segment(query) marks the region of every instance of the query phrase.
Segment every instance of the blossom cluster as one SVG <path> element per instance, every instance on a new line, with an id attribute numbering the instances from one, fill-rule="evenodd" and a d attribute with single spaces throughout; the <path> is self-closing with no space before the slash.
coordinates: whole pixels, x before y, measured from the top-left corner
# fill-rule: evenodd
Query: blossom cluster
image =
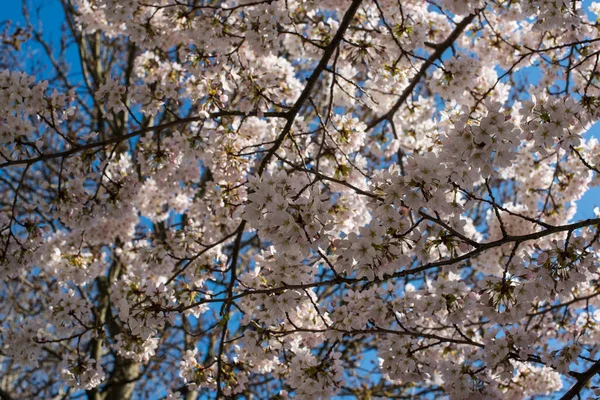
<path id="1" fill-rule="evenodd" d="M 600 114 L 598 3 L 585 10 L 577 1 L 531 0 L 519 2 L 384 0 L 269 1 L 75 0 L 64 4 L 70 39 L 53 48 L 38 27 L 26 21 L 29 36 L 4 27 L 0 57 L 0 366 L 0 398 L 150 398 L 184 399 L 215 398 L 329 399 L 333 397 L 491 399 L 589 395 L 598 388 L 600 321 L 600 209 L 588 210 L 581 198 L 600 184 L 600 143 L 591 134 Z M 50 75 L 14 57 L 41 46 L 47 52 Z M 75 46 L 81 71 L 67 71 L 63 59 Z"/>

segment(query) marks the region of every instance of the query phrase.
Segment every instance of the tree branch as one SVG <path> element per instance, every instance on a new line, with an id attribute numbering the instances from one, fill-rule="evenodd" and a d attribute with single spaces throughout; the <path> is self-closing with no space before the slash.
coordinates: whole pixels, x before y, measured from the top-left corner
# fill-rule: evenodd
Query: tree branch
<path id="1" fill-rule="evenodd" d="M 367 130 L 370 130 L 385 120 L 391 121 L 394 115 L 409 97 L 421 79 L 426 73 L 427 69 L 437 60 L 442 56 L 444 52 L 448 49 L 474 19 L 477 14 L 470 14 L 458 23 L 453 31 L 443 42 L 436 45 L 435 50 L 422 65 L 420 69 L 412 79 L 408 86 L 404 90 L 397 101 L 387 113 L 376 118 L 367 124 Z"/>

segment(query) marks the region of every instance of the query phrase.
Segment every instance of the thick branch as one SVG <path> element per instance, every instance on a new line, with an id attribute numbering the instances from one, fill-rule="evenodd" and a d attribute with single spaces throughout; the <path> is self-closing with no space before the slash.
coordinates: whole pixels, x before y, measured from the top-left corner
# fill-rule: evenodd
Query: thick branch
<path id="1" fill-rule="evenodd" d="M 441 57 L 446 50 L 451 47 L 456 40 L 473 20 L 476 15 L 474 14 L 470 14 L 459 22 L 453 31 L 443 42 L 436 45 L 435 50 L 422 65 L 420 69 L 412 79 L 408 86 L 404 90 L 397 101 L 387 113 L 376 118 L 367 125 L 367 130 L 370 130 L 385 120 L 391 121 L 394 115 L 409 97 L 419 82 L 425 75 L 428 68 Z"/>
<path id="2" fill-rule="evenodd" d="M 577 381 L 566 394 L 561 397 L 561 400 L 569 400 L 574 398 L 579 395 L 580 392 L 587 384 L 596 374 L 600 373 L 600 362 L 595 362 L 588 370 L 581 374 L 577 375 Z"/>
<path id="3" fill-rule="evenodd" d="M 148 127 L 137 130 L 124 135 L 115 136 L 105 140 L 89 143 L 56 153 L 45 154 L 25 160 L 10 160 L 0 164 L 0 168 L 16 165 L 30 165 L 42 161 L 69 156 L 75 154 L 88 150 L 106 146 L 107 145 L 118 143 L 153 131 L 159 131 L 181 125 L 199 121 L 206 119 L 206 116 L 192 116 L 194 117 L 182 118 L 162 124 Z M 217 118 L 233 116 L 247 116 L 258 115 L 255 113 L 250 113 L 246 114 L 240 111 L 221 111 L 208 114 L 212 118 Z M 278 112 L 265 112 L 264 117 L 277 117 L 281 118 L 288 115 L 286 113 Z"/>
<path id="4" fill-rule="evenodd" d="M 284 128 L 261 163 L 258 170 L 258 174 L 261 175 L 270 160 L 282 144 L 291 130 L 294 121 L 301 108 L 310 95 L 321 74 L 326 68 L 329 61 L 334 52 L 341 42 L 343 37 L 362 1 L 363 0 L 354 0 L 344 16 L 338 30 L 333 38 L 326 48 L 320 61 L 308 79 L 305 87 L 293 106 L 290 110 L 287 115 L 288 120 Z"/>

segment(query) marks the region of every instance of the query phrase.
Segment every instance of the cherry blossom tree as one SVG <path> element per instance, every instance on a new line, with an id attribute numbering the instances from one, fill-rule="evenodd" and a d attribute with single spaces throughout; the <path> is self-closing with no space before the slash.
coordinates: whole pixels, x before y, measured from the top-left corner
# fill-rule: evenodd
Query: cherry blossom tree
<path id="1" fill-rule="evenodd" d="M 0 40 L 0 399 L 276 399 L 383 398 L 520 399 L 538 396 L 568 399 L 600 395 L 600 209 L 592 219 L 575 219 L 578 199 L 600 181 L 600 142 L 584 135 L 600 117 L 600 4 L 571 0 L 56 0 L 65 15 L 61 36 L 51 41 L 41 28 L 39 2 L 24 1 L 23 20 L 2 24 Z"/>

